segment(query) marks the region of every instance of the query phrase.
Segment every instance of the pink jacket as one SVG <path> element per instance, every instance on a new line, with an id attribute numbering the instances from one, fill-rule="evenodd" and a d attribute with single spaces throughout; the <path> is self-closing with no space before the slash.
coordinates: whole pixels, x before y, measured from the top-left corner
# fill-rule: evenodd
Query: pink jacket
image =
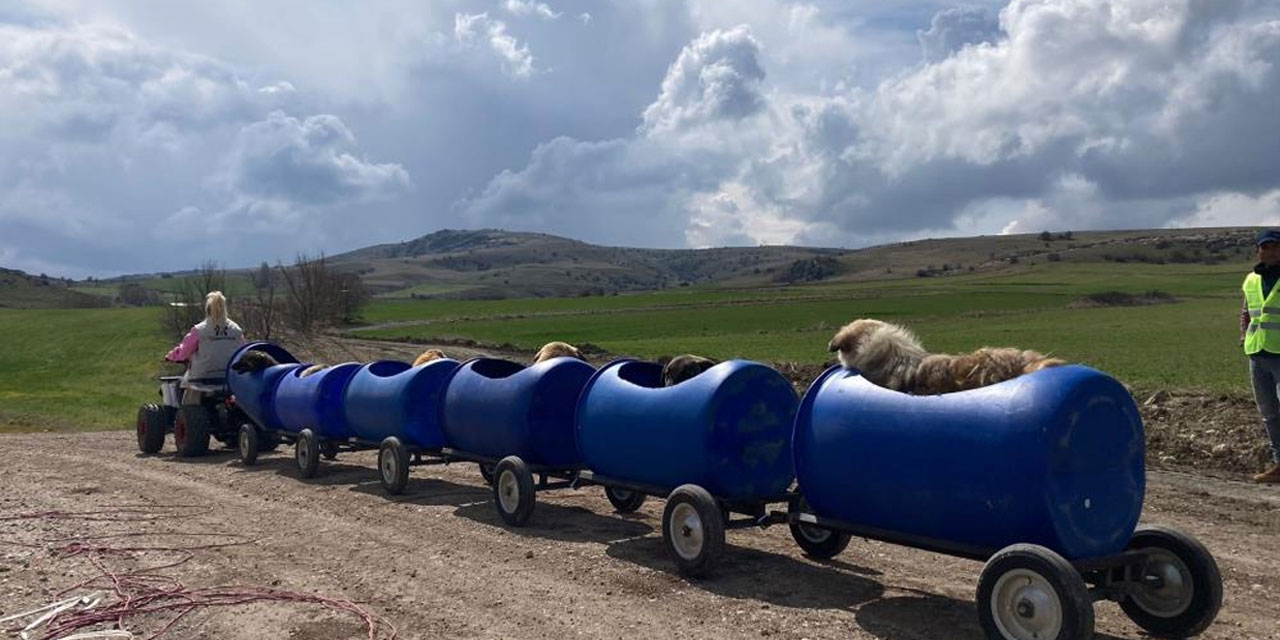
<path id="1" fill-rule="evenodd" d="M 195 354 L 199 346 L 199 333 L 197 328 L 193 327 L 184 337 L 181 342 L 170 351 L 165 357 L 166 360 L 174 362 L 182 362 L 189 361 L 191 357 Z M 245 340 L 242 335 L 239 340 L 239 344 L 245 344 Z"/>

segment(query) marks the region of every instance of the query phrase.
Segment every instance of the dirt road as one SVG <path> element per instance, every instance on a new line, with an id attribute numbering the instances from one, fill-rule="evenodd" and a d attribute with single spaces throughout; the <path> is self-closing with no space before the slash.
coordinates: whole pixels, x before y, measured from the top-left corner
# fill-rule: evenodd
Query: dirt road
<path id="1" fill-rule="evenodd" d="M 373 453 L 346 454 L 311 481 L 300 481 L 288 454 L 267 455 L 253 468 L 243 468 L 229 452 L 191 461 L 137 455 L 131 432 L 66 434 L 0 436 L 0 616 L 54 601 L 56 593 L 96 573 L 87 553 L 64 558 L 50 549 L 78 539 L 135 546 L 208 544 L 211 537 L 181 537 L 173 532 L 236 533 L 257 541 L 195 552 L 193 560 L 162 571 L 190 586 L 233 584 L 319 593 L 358 601 L 398 626 L 400 638 L 701 638 L 980 639 L 972 598 L 981 564 L 857 539 L 836 561 L 821 563 L 803 558 L 784 527 L 730 532 L 725 560 L 712 577 L 692 583 L 674 575 L 660 537 L 661 502 L 652 501 L 630 517 L 614 514 L 598 488 L 542 494 L 529 527 L 515 531 L 502 527 L 474 465 L 416 468 L 405 496 L 385 498 L 375 478 Z M 1222 615 L 1203 637 L 1227 640 L 1280 638 L 1280 489 L 1153 471 L 1143 520 L 1178 526 L 1202 539 L 1216 555 L 1224 574 L 1226 591 Z M 163 637 L 172 638 L 331 640 L 366 637 L 360 620 L 312 605 L 272 603 L 193 611 Z M 38 511 L 110 511 L 137 504 L 203 506 L 166 512 L 185 516 L 144 522 L 5 517 Z M 1099 638 L 1139 638 L 1144 636 L 1111 603 L 1097 606 Z M 101 555 L 101 562 L 114 567 L 157 565 L 176 556 L 154 553 Z M 154 617 L 127 623 L 134 631 L 154 630 L 163 619 Z"/>

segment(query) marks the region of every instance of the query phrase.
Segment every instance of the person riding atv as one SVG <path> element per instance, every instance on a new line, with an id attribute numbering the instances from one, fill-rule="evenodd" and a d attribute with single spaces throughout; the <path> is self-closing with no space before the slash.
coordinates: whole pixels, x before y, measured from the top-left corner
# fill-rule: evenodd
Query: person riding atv
<path id="1" fill-rule="evenodd" d="M 228 317 L 226 297 L 219 291 L 212 291 L 205 296 L 205 319 L 193 326 L 180 343 L 164 356 L 164 361 L 187 364 L 186 372 L 181 376 L 165 376 L 160 378 L 163 404 L 147 403 L 140 408 L 137 421 L 138 447 L 144 453 L 156 453 L 162 448 L 165 434 L 172 430 L 178 455 L 184 457 L 201 455 L 207 451 L 210 435 L 226 443 L 233 443 L 240 421 L 227 413 L 236 411 L 226 388 L 225 369 L 237 349 L 245 343 L 242 328 Z"/>

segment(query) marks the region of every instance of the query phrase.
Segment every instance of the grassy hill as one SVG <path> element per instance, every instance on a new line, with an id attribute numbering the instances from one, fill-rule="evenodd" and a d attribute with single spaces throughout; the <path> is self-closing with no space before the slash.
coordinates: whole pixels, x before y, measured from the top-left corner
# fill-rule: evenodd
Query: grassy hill
<path id="1" fill-rule="evenodd" d="M 103 298 L 74 290 L 70 281 L 41 276 L 33 276 L 20 271 L 0 268 L 0 308 L 32 309 L 45 308 L 84 308 L 105 306 L 106 302 Z"/>

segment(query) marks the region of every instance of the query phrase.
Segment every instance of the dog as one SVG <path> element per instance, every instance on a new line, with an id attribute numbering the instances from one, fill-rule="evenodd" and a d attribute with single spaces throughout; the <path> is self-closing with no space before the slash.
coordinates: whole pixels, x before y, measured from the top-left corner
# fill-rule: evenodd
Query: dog
<path id="1" fill-rule="evenodd" d="M 253 372 L 262 371 L 272 366 L 276 366 L 280 363 L 267 353 L 259 350 L 252 350 L 243 354 L 239 359 L 232 367 L 235 372 L 243 374 Z"/>
<path id="2" fill-rule="evenodd" d="M 444 359 L 448 357 L 442 350 L 433 348 L 425 351 L 414 360 L 412 366 L 416 367 L 438 359 Z"/>
<path id="3" fill-rule="evenodd" d="M 533 362 L 535 364 L 557 357 L 570 357 L 585 361 L 586 359 L 579 349 L 567 343 L 558 341 L 554 341 L 546 344 L 537 352 Z"/>
<path id="4" fill-rule="evenodd" d="M 839 361 L 846 369 L 857 370 L 869 381 L 893 390 L 916 395 L 933 395 L 983 387 L 1046 368 L 1068 364 L 1064 360 L 1053 358 L 1032 350 L 984 347 L 967 354 L 929 354 L 915 335 L 906 328 L 874 319 L 858 319 L 841 328 L 829 343 L 827 350 L 838 353 Z"/>
<path id="5" fill-rule="evenodd" d="M 690 354 L 684 354 L 659 362 L 663 364 L 662 375 L 662 387 L 670 387 L 692 378 L 718 364 L 717 360 Z"/>
<path id="6" fill-rule="evenodd" d="M 322 364 L 314 364 L 302 370 L 299 374 L 299 378 L 305 378 L 328 368 L 330 365 Z"/>

